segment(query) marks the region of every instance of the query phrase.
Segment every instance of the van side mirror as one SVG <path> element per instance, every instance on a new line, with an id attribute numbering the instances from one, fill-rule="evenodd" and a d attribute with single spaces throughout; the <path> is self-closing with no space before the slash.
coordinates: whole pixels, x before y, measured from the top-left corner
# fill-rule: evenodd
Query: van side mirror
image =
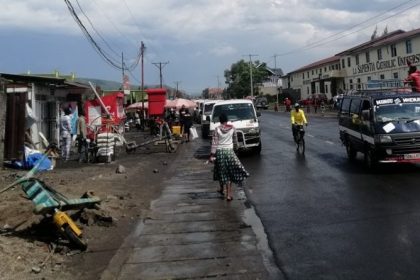
<path id="1" fill-rule="evenodd" d="M 260 117 L 261 116 L 261 112 L 259 111 L 257 111 L 257 117 Z"/>
<path id="2" fill-rule="evenodd" d="M 362 110 L 362 116 L 363 120 L 370 120 L 371 118 L 371 114 L 369 109 L 367 110 Z"/>

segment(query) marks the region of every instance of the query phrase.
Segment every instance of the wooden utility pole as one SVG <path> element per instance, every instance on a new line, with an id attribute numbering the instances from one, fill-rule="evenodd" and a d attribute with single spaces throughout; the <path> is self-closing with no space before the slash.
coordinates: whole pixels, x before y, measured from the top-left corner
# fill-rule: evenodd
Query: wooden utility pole
<path id="1" fill-rule="evenodd" d="M 143 122 L 145 118 L 146 117 L 144 113 L 145 112 L 144 107 L 144 55 L 145 49 L 146 49 L 144 44 L 142 40 L 141 43 L 141 49 L 140 47 L 141 55 L 141 86 L 142 102 L 142 106 Z"/>
<path id="2" fill-rule="evenodd" d="M 155 63 L 151 63 L 153 64 L 157 67 L 159 68 L 160 76 L 160 88 L 164 87 L 163 86 L 163 81 L 162 83 L 163 79 L 162 72 L 163 67 L 167 65 L 168 64 L 170 63 L 168 62 L 159 62 Z"/>
<path id="3" fill-rule="evenodd" d="M 176 92 L 174 98 L 173 96 L 174 101 L 178 95 L 179 83 L 182 81 L 176 81 L 174 82 L 176 85 Z"/>
<path id="4" fill-rule="evenodd" d="M 252 57 L 257 56 L 259 55 L 253 54 L 248 54 L 249 58 L 249 62 L 250 74 L 250 83 L 251 97 L 253 97 L 254 96 L 253 83 L 252 65 Z"/>

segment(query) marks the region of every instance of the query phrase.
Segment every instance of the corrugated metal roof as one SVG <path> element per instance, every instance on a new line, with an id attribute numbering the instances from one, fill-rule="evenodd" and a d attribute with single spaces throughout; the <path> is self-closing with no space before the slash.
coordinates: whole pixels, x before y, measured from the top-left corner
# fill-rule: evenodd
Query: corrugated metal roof
<path id="1" fill-rule="evenodd" d="M 329 64 L 336 61 L 338 62 L 341 59 L 337 56 L 331 56 L 333 57 L 326 58 L 312 63 L 302 67 L 289 73 L 289 74 L 297 72 L 301 72 L 307 70 L 322 66 L 322 65 Z"/>
<path id="2" fill-rule="evenodd" d="M 65 80 L 66 79 L 60 78 L 56 78 L 39 76 L 27 75 L 10 74 L 6 73 L 0 73 L 0 77 L 1 77 L 7 80 L 11 80 L 15 82 L 29 82 L 48 83 L 63 84 Z"/>

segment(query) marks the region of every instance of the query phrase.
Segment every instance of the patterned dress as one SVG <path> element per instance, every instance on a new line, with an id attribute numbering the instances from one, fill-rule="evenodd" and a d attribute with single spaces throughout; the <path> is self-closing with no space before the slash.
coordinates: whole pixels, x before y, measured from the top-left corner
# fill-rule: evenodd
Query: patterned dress
<path id="1" fill-rule="evenodd" d="M 223 124 L 215 129 L 212 140 L 212 153 L 215 153 L 216 159 L 214 169 L 213 179 L 218 181 L 223 184 L 230 182 L 237 184 L 241 183 L 245 178 L 249 177 L 249 174 L 244 167 L 234 152 L 233 145 L 237 143 L 236 131 L 234 127 L 230 125 Z"/>

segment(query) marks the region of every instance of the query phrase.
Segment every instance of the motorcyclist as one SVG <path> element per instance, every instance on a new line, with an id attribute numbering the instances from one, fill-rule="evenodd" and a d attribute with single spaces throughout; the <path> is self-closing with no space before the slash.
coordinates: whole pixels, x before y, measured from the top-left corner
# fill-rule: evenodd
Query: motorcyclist
<path id="1" fill-rule="evenodd" d="M 297 133 L 299 124 L 300 125 L 308 125 L 306 117 L 304 112 L 300 107 L 299 103 L 295 103 L 294 106 L 294 110 L 291 111 L 291 118 L 292 130 L 293 136 L 296 141 L 297 138 Z"/>

